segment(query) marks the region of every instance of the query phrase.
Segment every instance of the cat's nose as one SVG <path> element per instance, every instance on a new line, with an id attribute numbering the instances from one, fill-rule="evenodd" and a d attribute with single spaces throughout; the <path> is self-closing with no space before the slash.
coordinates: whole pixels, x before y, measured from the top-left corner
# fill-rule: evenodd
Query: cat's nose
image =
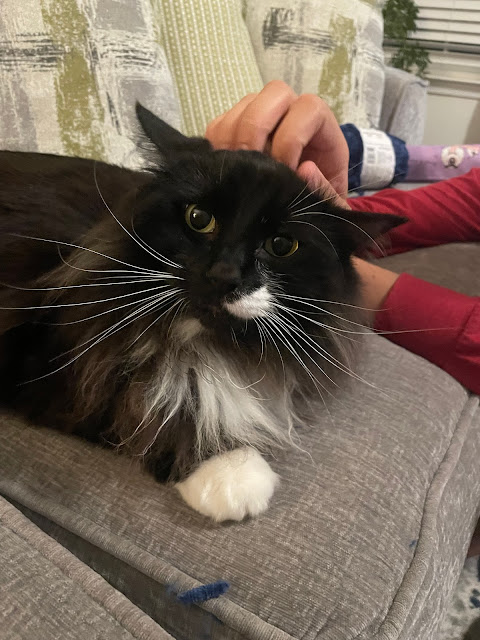
<path id="1" fill-rule="evenodd" d="M 207 277 L 210 281 L 222 294 L 231 292 L 239 286 L 241 282 L 241 271 L 239 266 L 225 261 L 218 261 L 213 264 L 207 272 Z"/>

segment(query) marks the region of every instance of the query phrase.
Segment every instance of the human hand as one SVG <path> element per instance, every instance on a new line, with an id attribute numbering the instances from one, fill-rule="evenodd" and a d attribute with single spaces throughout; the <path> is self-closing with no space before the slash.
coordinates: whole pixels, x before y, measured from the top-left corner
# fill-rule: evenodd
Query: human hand
<path id="1" fill-rule="evenodd" d="M 349 152 L 347 143 L 332 112 L 322 99 L 312 94 L 296 95 L 288 85 L 281 81 L 272 81 L 267 84 L 260 93 L 247 95 L 229 111 L 210 122 L 206 131 L 206 137 L 216 149 L 247 149 L 267 152 L 275 159 L 289 166 L 314 190 L 322 191 L 325 196 L 333 198 L 340 207 L 349 208 L 344 199 L 348 188 L 348 170 Z"/>

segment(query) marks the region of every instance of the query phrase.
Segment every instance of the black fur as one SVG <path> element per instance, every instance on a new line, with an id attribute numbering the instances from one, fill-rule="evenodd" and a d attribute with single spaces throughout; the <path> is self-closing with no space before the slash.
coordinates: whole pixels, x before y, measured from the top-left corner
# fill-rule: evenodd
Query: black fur
<path id="1" fill-rule="evenodd" d="M 214 151 L 205 139 L 184 137 L 139 105 L 136 112 L 145 131 L 159 153 L 157 168 L 147 172 L 135 172 L 88 160 L 27 153 L 0 152 L 0 390 L 2 402 L 33 420 L 87 438 L 124 447 L 132 453 L 144 455 L 147 465 L 160 480 L 182 478 L 199 460 L 243 442 L 219 428 L 216 447 L 200 444 L 194 420 L 199 400 L 194 378 L 190 381 L 192 402 L 167 420 L 161 410 L 145 416 L 145 393 L 150 389 L 173 339 L 172 326 L 178 317 L 198 318 L 204 327 L 203 348 L 212 350 L 252 379 L 251 384 L 264 375 L 263 387 L 274 389 L 285 382 L 283 367 L 287 367 L 297 414 L 302 414 L 299 406 L 320 393 L 311 376 L 327 386 L 338 370 L 304 342 L 302 355 L 303 368 L 280 337 L 264 354 L 255 321 L 233 317 L 221 303 L 257 289 L 267 279 L 272 289 L 304 299 L 307 303 L 282 299 L 282 304 L 305 317 L 296 316 L 296 322 L 331 357 L 343 363 L 350 345 L 334 328 L 348 328 L 353 309 L 337 303 L 356 304 L 360 301 L 358 281 L 350 260 L 352 253 L 365 249 L 369 242 L 403 221 L 400 217 L 348 212 L 306 189 L 305 184 L 289 168 L 260 153 L 244 151 Z M 155 321 L 155 309 L 127 325 L 127 319 L 136 305 L 125 306 L 153 294 L 162 282 L 132 282 L 113 284 L 133 268 L 158 270 L 184 279 L 166 283 L 180 288 L 185 303 Z M 187 227 L 184 212 L 190 203 L 214 215 L 217 226 L 212 234 L 202 234 Z M 282 235 L 297 239 L 300 248 L 288 258 L 272 257 L 265 248 L 266 238 Z M 94 337 L 114 326 L 122 328 L 96 344 Z M 318 298 L 333 302 L 321 304 L 323 311 L 307 306 Z M 325 323 L 333 328 L 323 329 L 309 319 Z M 155 251 L 167 258 L 167 264 L 158 260 Z M 180 346 L 175 357 L 183 358 Z M 88 347 L 83 355 L 68 363 Z"/>

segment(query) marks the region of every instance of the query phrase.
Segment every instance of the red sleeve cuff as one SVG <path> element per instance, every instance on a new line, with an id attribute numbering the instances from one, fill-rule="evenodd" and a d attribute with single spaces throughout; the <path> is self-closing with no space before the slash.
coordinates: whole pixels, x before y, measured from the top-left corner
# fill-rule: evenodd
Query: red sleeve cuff
<path id="1" fill-rule="evenodd" d="M 375 330 L 384 333 L 389 340 L 421 356 L 442 368 L 475 393 L 480 393 L 480 299 L 469 297 L 415 278 L 407 274 L 402 274 L 397 280 L 386 299 L 382 309 L 377 312 L 375 323 Z"/>

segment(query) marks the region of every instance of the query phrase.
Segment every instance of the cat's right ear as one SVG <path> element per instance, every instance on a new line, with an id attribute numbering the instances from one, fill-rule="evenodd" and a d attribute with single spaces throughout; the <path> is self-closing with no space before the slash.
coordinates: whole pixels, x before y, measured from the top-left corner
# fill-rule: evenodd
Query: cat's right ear
<path id="1" fill-rule="evenodd" d="M 149 140 L 153 143 L 167 163 L 175 158 L 178 154 L 183 152 L 196 153 L 206 152 L 212 149 L 211 145 L 205 138 L 185 136 L 162 120 L 138 102 L 136 104 L 136 112 L 138 120 L 144 132 Z"/>

